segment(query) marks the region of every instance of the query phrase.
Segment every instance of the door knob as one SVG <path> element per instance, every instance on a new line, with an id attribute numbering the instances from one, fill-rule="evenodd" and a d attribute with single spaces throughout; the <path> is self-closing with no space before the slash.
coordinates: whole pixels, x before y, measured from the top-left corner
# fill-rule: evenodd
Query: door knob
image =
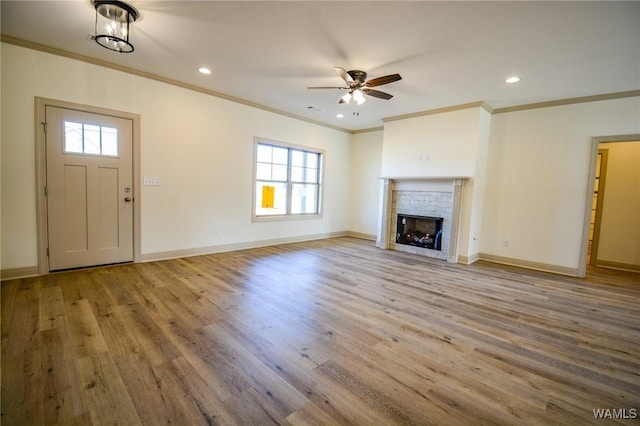
<path id="1" fill-rule="evenodd" d="M 124 199 L 125 203 L 126 201 L 127 203 L 132 201 L 132 198 L 130 197 L 125 197 Z"/>

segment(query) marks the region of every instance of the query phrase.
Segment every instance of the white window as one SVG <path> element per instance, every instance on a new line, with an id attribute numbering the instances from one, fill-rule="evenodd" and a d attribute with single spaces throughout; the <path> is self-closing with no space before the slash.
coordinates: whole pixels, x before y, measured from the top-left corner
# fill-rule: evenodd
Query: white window
<path id="1" fill-rule="evenodd" d="M 64 123 L 64 149 L 65 153 L 87 154 L 91 155 L 118 156 L 118 131 L 116 128 L 66 121 Z"/>
<path id="2" fill-rule="evenodd" d="M 323 155 L 321 151 L 311 149 L 292 146 L 277 142 L 258 140 L 255 145 L 255 180 L 254 217 L 283 217 L 314 215 L 319 215 L 321 206 L 322 165 Z"/>

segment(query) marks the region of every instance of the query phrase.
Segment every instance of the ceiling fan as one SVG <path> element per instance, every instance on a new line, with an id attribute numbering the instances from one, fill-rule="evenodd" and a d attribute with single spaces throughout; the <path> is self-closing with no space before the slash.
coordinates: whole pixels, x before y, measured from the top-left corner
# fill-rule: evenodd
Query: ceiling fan
<path id="1" fill-rule="evenodd" d="M 336 72 L 345 82 L 348 86 L 332 86 L 306 87 L 309 89 L 335 89 L 348 90 L 350 91 L 340 98 L 339 103 L 349 103 L 352 99 L 359 105 L 366 101 L 364 95 L 372 96 L 377 98 L 386 100 L 391 99 L 394 95 L 371 88 L 401 80 L 400 74 L 392 74 L 367 80 L 367 73 L 360 70 L 355 70 L 347 71 L 343 68 L 339 67 L 333 67 Z"/>

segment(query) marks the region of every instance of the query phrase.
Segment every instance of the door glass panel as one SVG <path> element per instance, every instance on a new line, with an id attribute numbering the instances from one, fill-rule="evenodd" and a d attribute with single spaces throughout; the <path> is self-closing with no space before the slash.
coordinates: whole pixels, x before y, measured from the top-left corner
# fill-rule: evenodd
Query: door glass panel
<path id="1" fill-rule="evenodd" d="M 118 134 L 116 128 L 105 127 L 101 127 L 101 151 L 102 155 L 111 156 L 118 156 Z"/>
<path id="2" fill-rule="evenodd" d="M 82 123 L 65 122 L 65 146 L 64 151 L 74 153 L 83 153 L 82 132 Z"/>
<path id="3" fill-rule="evenodd" d="M 84 124 L 84 153 L 91 154 L 101 154 L 100 143 L 100 126 L 88 125 Z"/>
<path id="4" fill-rule="evenodd" d="M 65 121 L 64 124 L 64 153 L 72 153 L 110 156 L 118 156 L 118 133 L 117 128 Z"/>

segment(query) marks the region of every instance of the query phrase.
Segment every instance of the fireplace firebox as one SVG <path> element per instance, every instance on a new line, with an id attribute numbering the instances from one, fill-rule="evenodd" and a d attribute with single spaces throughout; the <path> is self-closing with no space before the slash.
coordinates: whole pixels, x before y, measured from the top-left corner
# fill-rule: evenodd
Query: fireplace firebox
<path id="1" fill-rule="evenodd" d="M 397 217 L 396 243 L 420 247 L 440 251 L 442 246 L 442 236 L 443 218 L 411 215 L 398 214 Z"/>

